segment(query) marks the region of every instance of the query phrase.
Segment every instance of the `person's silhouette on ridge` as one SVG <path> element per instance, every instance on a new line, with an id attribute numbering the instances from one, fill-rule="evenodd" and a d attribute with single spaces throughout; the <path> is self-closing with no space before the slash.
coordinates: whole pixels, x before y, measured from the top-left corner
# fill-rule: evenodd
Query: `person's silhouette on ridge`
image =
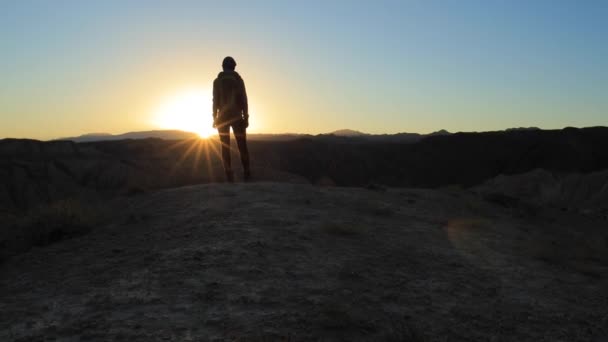
<path id="1" fill-rule="evenodd" d="M 248 181 L 251 178 L 249 160 L 249 156 L 246 139 L 246 129 L 249 124 L 248 102 L 244 82 L 240 75 L 235 71 L 236 63 L 232 57 L 225 57 L 222 63 L 223 71 L 219 73 L 213 84 L 213 127 L 218 129 L 219 137 L 221 142 L 222 158 L 227 182 L 234 182 L 234 177 L 231 165 L 230 138 L 230 126 L 232 128 L 237 144 L 239 150 L 244 172 L 244 180 Z"/>

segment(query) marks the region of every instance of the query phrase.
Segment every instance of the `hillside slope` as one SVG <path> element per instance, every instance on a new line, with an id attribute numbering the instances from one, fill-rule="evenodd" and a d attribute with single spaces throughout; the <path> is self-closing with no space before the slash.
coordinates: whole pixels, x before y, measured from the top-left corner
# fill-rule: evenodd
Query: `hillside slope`
<path id="1" fill-rule="evenodd" d="M 587 341 L 608 336 L 608 261 L 606 224 L 565 212 L 552 212 L 542 208 L 500 206 L 466 191 L 436 190 L 330 188 L 282 183 L 226 184 L 199 185 L 116 199 L 109 207 L 114 215 L 112 222 L 85 235 L 15 256 L 0 266 L 0 341 L 52 340 L 125 341 L 287 340 L 294 341 L 342 340 L 417 341 L 515 340 L 520 341 Z"/>

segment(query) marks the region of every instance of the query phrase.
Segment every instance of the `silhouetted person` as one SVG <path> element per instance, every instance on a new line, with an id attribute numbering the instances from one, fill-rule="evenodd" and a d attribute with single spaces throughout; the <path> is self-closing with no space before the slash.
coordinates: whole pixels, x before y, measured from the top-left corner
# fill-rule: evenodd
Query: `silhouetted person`
<path id="1" fill-rule="evenodd" d="M 230 127 L 232 127 L 239 151 L 244 172 L 244 178 L 247 182 L 251 178 L 249 160 L 249 156 L 246 139 L 246 130 L 249 124 L 248 102 L 244 82 L 240 75 L 235 71 L 236 63 L 232 57 L 225 57 L 222 63 L 223 71 L 219 73 L 213 84 L 213 127 L 218 129 L 221 145 L 223 163 L 227 181 L 231 182 L 235 181 L 231 164 L 230 141 Z"/>

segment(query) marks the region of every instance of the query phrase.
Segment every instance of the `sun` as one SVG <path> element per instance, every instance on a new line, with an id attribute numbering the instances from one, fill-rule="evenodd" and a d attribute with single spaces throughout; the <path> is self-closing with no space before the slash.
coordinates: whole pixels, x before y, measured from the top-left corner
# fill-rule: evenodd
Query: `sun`
<path id="1" fill-rule="evenodd" d="M 186 131 L 193 132 L 204 138 L 208 137 L 217 132 L 212 127 L 212 118 L 211 114 L 212 108 L 211 92 L 206 89 L 189 89 L 177 93 L 165 99 L 156 110 L 153 115 L 153 123 L 157 126 L 163 129 L 176 129 Z"/>

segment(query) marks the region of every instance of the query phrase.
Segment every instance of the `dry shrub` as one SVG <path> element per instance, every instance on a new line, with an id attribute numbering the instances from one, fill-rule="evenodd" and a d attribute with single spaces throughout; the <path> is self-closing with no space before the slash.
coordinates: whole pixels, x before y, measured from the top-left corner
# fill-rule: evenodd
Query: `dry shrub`
<path id="1" fill-rule="evenodd" d="M 45 246 L 65 239 L 82 235 L 87 233 L 96 225 L 100 224 L 107 216 L 101 206 L 92 204 L 86 204 L 82 201 L 73 199 L 66 199 L 36 208 L 20 216 L 2 217 L 3 229 L 0 238 L 0 260 L 27 250 L 34 246 Z"/>
<path id="2" fill-rule="evenodd" d="M 24 226 L 33 244 L 37 246 L 44 246 L 61 240 L 67 238 L 84 234 L 90 231 L 91 228 L 100 221 L 101 217 L 99 209 L 90 205 L 86 205 L 81 201 L 70 199 L 55 202 L 45 207 L 39 208 L 30 215 L 28 225 Z"/>

